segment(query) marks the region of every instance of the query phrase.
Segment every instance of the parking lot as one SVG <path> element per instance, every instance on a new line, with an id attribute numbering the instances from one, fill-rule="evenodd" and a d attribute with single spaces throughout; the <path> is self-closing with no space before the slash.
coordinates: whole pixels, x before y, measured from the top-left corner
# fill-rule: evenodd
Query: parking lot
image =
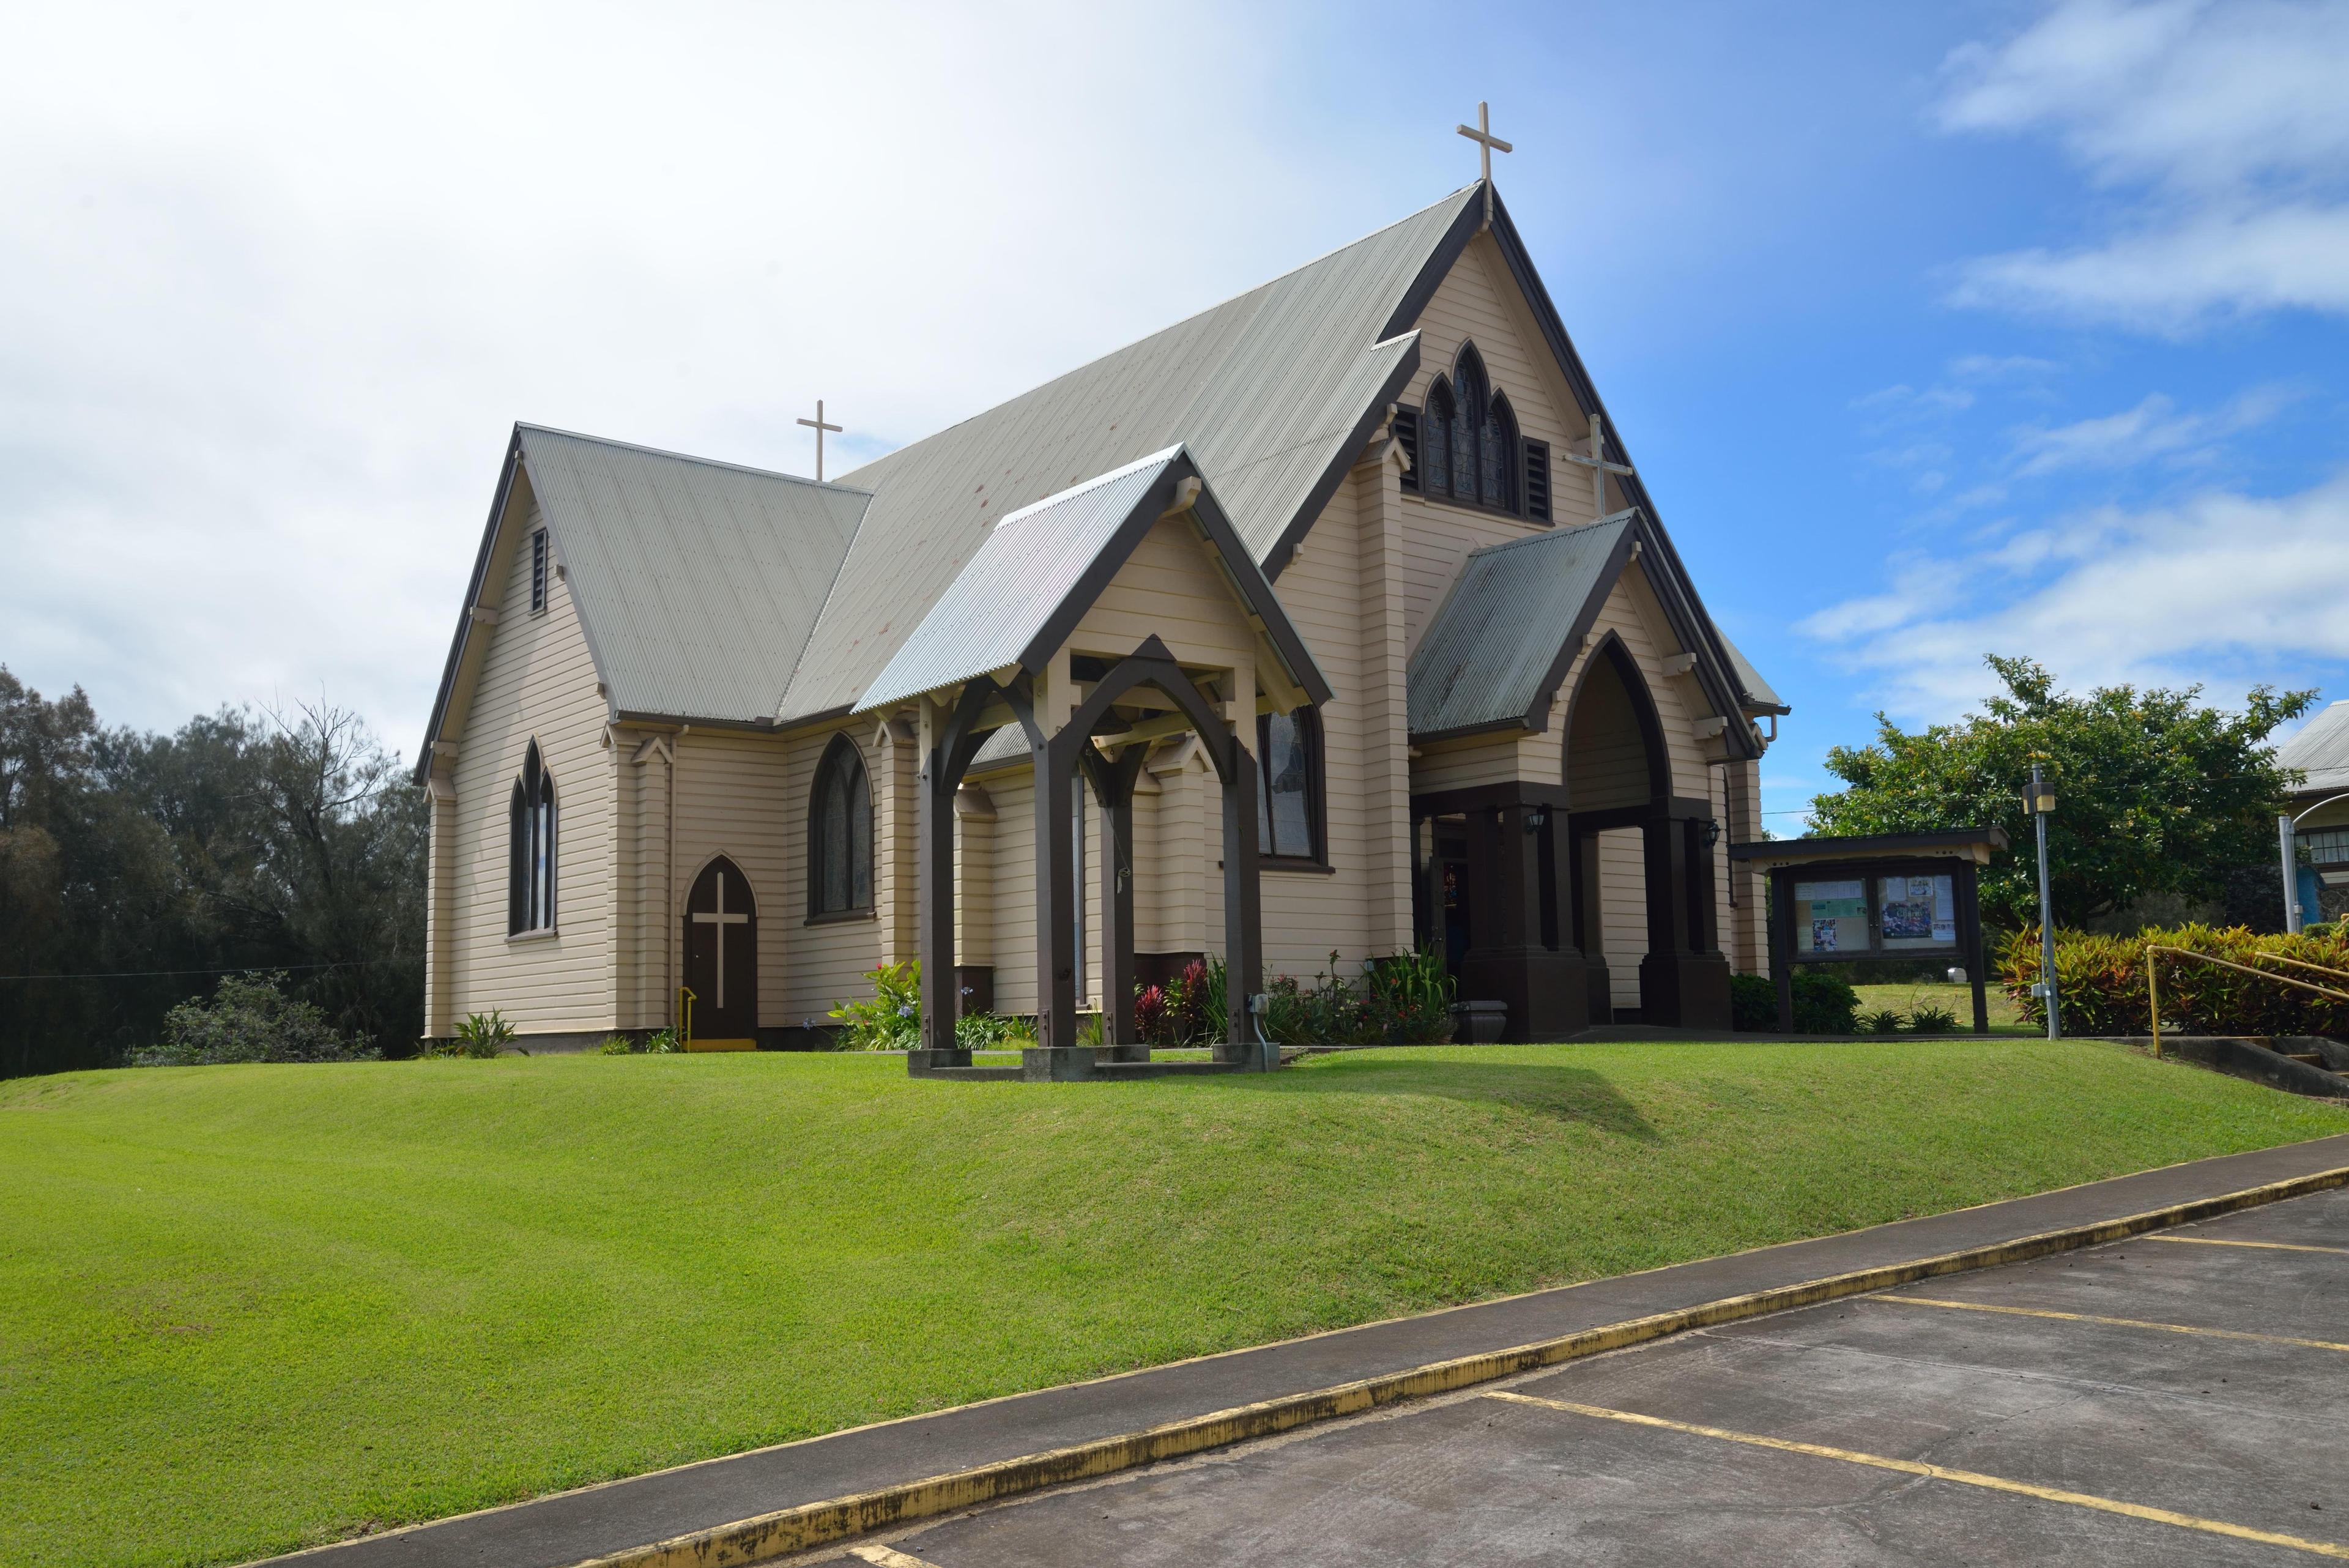
<path id="1" fill-rule="evenodd" d="M 849 1549 L 854 1557 L 899 1568 L 1259 1563 L 1310 1568 L 1368 1563 L 2267 1563 L 2349 1558 L 2349 1190 L 2333 1190 L 2109 1246 L 1913 1285 L 1676 1337 L 1436 1400 L 983 1509 Z"/>

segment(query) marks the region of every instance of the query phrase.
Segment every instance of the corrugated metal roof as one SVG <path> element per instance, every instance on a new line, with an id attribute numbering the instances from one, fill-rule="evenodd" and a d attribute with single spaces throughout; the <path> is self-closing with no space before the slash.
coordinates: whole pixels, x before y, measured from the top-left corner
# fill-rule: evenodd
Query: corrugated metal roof
<path id="1" fill-rule="evenodd" d="M 1380 338 L 1476 187 L 1470 187 L 1379 233 L 844 476 L 844 482 L 874 494 L 782 703 L 785 719 L 828 711 L 855 703 L 1006 513 L 1180 442 L 1213 481 L 1237 533 L 1260 563 L 1273 551 L 1392 376 L 1415 349 L 1416 337 Z"/>
<path id="2" fill-rule="evenodd" d="M 1594 524 L 1538 534 L 1471 553 L 1413 653 L 1407 670 L 1408 728 L 1415 738 L 1528 722 L 1555 680 L 1561 652 L 1591 606 L 1608 591 L 1619 567 L 1636 514 L 1623 513 Z"/>
<path id="3" fill-rule="evenodd" d="M 1152 454 L 1022 509 L 1000 521 L 862 696 L 861 706 L 881 706 L 1014 664 L 1182 452 L 1179 446 Z"/>
<path id="4" fill-rule="evenodd" d="M 862 491 L 525 425 L 518 429 L 524 465 L 616 711 L 750 722 L 770 720 L 870 498 Z"/>
<path id="5" fill-rule="evenodd" d="M 1760 675 L 1755 668 L 1742 651 L 1715 624 L 1713 629 L 1728 657 L 1733 673 L 1748 701 L 1748 708 L 1784 712 L 1789 711 L 1783 701 Z"/>
<path id="6" fill-rule="evenodd" d="M 2349 790 L 2349 701 L 2336 701 L 2319 711 L 2277 750 L 2276 760 L 2281 766 L 2301 770 L 2307 775 L 2304 784 L 2294 787 L 2302 794 Z"/>

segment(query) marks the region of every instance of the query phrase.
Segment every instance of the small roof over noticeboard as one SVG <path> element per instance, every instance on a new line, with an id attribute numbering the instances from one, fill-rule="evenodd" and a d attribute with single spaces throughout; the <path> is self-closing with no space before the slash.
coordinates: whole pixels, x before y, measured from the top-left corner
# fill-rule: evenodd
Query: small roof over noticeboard
<path id="1" fill-rule="evenodd" d="M 1924 833 L 1816 837 L 1743 843 L 1729 846 L 1730 859 L 1761 869 L 1807 864 L 1955 857 L 1987 866 L 1992 853 L 2007 849 L 2009 838 L 2003 829 L 1990 826 Z"/>

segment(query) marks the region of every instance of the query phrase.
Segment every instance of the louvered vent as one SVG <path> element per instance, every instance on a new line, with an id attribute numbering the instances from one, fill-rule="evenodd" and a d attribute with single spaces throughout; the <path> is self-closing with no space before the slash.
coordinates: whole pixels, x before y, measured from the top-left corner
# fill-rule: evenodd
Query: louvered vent
<path id="1" fill-rule="evenodd" d="M 1546 523 L 1552 520 L 1549 447 L 1544 442 L 1528 440 L 1524 442 L 1524 493 L 1526 515 Z"/>
<path id="2" fill-rule="evenodd" d="M 1418 410 L 1408 407 L 1398 407 L 1392 420 L 1392 433 L 1410 462 L 1401 480 L 1402 489 L 1415 492 L 1421 489 L 1419 472 L 1419 444 L 1420 424 Z"/>

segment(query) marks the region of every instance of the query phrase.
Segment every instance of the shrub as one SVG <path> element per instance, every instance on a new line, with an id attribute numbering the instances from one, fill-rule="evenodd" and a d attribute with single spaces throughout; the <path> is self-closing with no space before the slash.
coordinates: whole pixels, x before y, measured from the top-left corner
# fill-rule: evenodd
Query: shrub
<path id="1" fill-rule="evenodd" d="M 1368 1009 L 1386 1039 L 1401 1044 L 1444 1044 L 1452 1040 L 1454 1026 L 1452 1009 L 1457 988 L 1448 973 L 1443 949 L 1430 945 L 1411 953 L 1374 961 L 1367 967 L 1364 978 Z"/>
<path id="2" fill-rule="evenodd" d="M 2301 969 L 2282 959 L 2349 972 L 2349 940 L 2337 931 L 2288 935 L 2189 924 L 2171 929 L 2148 929 L 2131 936 L 2107 936 L 2059 929 L 2056 935 L 2056 975 L 2064 1029 L 2076 1034 L 2143 1034 L 2149 1032 L 2145 949 L 2154 944 L 2210 954 L 2252 970 L 2348 992 L 2349 981 Z M 2159 959 L 2158 981 L 2163 1026 L 2194 1033 L 2265 1036 L 2299 1034 L 2338 1035 L 2349 1031 L 2349 1003 L 2250 973 L 2174 956 Z M 2028 992 L 2039 978 L 2040 941 L 2036 929 L 2013 932 L 2000 944 L 2000 981 L 2031 1023 L 2044 1025 L 2044 1004 Z"/>
<path id="3" fill-rule="evenodd" d="M 222 976 L 209 1002 L 190 998 L 166 1013 L 161 1043 L 132 1053 L 132 1064 L 140 1066 L 371 1060 L 380 1056 L 377 1048 L 357 1046 L 332 1028 L 322 1011 L 311 1003 L 285 996 L 283 972 Z"/>
<path id="4" fill-rule="evenodd" d="M 851 1050 L 892 1050 L 918 1048 L 921 1039 L 920 966 L 918 960 L 898 964 L 883 964 L 868 973 L 874 993 L 869 1001 L 834 1004 L 828 1015 L 843 1023 L 840 1048 Z"/>
<path id="5" fill-rule="evenodd" d="M 1137 987 L 1134 1002 L 1134 1020 L 1138 1038 L 1146 1043 L 1154 1043 L 1167 1032 L 1168 997 L 1164 988 L 1154 985 Z"/>
<path id="6" fill-rule="evenodd" d="M 1733 973 L 1730 983 L 1733 1029 L 1738 1032 L 1775 1032 L 1777 1027 L 1776 996 L 1775 984 L 1769 976 Z"/>
<path id="7" fill-rule="evenodd" d="M 513 1024 L 502 1018 L 502 1011 L 493 1010 L 488 1013 L 473 1012 L 457 1025 L 452 1038 L 433 1047 L 429 1054 L 435 1056 L 476 1059 L 492 1059 L 512 1045 L 517 1033 Z"/>
<path id="8" fill-rule="evenodd" d="M 1792 978 L 1795 1033 L 1805 1034 L 1848 1034 L 1855 1031 L 1859 999 L 1848 982 L 1836 975 L 1797 965 Z M 1778 1025 L 1775 983 L 1767 976 L 1732 975 L 1731 996 L 1733 1029 L 1747 1032 L 1776 1032 Z"/>
<path id="9" fill-rule="evenodd" d="M 1020 1019 L 992 1012 L 976 1012 L 963 1015 L 957 1020 L 956 1035 L 957 1047 L 972 1050 L 1015 1049 L 1034 1041 L 1033 1031 Z"/>
<path id="10" fill-rule="evenodd" d="M 599 1048 L 599 1054 L 606 1055 L 646 1054 L 675 1054 L 683 1051 L 683 1044 L 674 1029 L 666 1028 L 645 1035 L 632 1036 L 616 1034 L 606 1038 Z"/>
<path id="11" fill-rule="evenodd" d="M 1909 1017 L 1909 1028 L 1917 1033 L 1944 1033 L 1956 1032 L 1959 1027 L 1958 1015 L 1951 1011 L 1934 1003 L 1920 1003 L 1912 1008 Z"/>
<path id="12" fill-rule="evenodd" d="M 1188 963 L 1182 974 L 1161 988 L 1163 992 L 1163 1010 L 1157 1013 L 1155 1026 L 1142 1026 L 1141 1038 L 1155 1047 L 1186 1047 L 1210 1044 L 1224 1038 L 1227 977 L 1222 960 L 1212 956 Z M 1143 1022 L 1137 995 L 1137 1023 Z"/>
<path id="13" fill-rule="evenodd" d="M 1863 1015 L 1859 1021 L 1861 1027 L 1865 1032 L 1881 1035 L 1898 1033 L 1905 1022 L 1901 1013 L 1893 1009 L 1884 1008 L 1873 1010 Z"/>
<path id="14" fill-rule="evenodd" d="M 1332 951 L 1329 969 L 1317 972 L 1310 987 L 1290 976 L 1277 976 L 1268 983 L 1264 1033 L 1273 1044 L 1359 1045 L 1439 1043 L 1451 1039 L 1453 1024 L 1450 1010 L 1454 989 L 1440 951 L 1422 951 L 1365 961 L 1360 978 L 1350 982 L 1339 973 L 1339 955 Z"/>

